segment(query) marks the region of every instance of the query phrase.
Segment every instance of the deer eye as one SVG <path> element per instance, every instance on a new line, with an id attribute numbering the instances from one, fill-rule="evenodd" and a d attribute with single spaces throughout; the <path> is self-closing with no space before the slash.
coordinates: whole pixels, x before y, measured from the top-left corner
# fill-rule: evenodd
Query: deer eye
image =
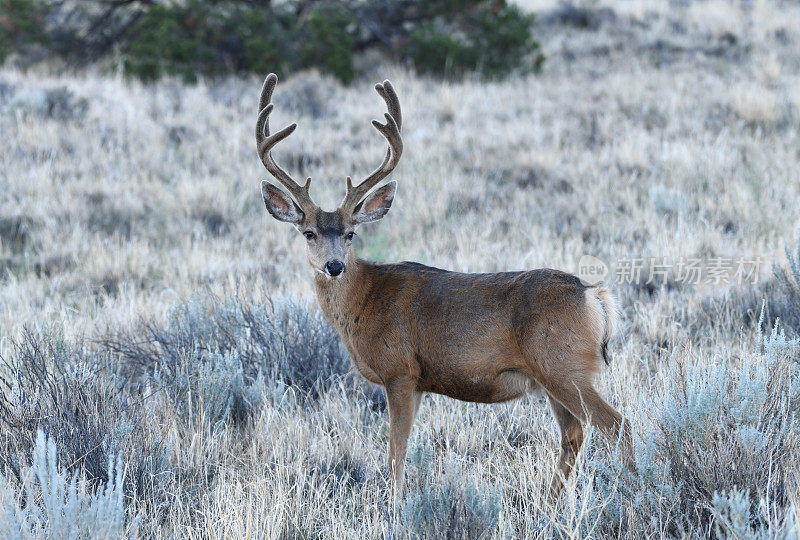
<path id="1" fill-rule="evenodd" d="M 345 236 L 348 241 L 351 241 L 355 235 L 355 233 L 353 232 L 348 232 Z"/>
<path id="2" fill-rule="evenodd" d="M 315 233 L 311 231 L 306 231 L 302 234 L 304 235 L 306 239 L 311 240 L 315 239 L 316 237 Z"/>

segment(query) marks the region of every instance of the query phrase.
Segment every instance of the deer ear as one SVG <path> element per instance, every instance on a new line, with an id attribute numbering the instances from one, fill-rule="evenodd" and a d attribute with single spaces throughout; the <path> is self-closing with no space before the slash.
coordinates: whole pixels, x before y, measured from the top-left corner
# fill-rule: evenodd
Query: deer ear
<path id="1" fill-rule="evenodd" d="M 277 220 L 291 223 L 297 225 L 306 217 L 290 196 L 272 184 L 266 181 L 262 181 L 261 186 L 262 195 L 268 212 Z"/>
<path id="2" fill-rule="evenodd" d="M 353 219 L 356 224 L 360 224 L 377 221 L 384 217 L 390 208 L 397 188 L 397 183 L 393 180 L 367 196 L 363 201 L 356 206 L 353 212 Z"/>

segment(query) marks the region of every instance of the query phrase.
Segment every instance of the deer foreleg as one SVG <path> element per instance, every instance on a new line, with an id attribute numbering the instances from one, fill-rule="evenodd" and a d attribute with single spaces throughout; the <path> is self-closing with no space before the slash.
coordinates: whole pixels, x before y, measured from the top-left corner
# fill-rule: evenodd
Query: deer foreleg
<path id="1" fill-rule="evenodd" d="M 389 440 L 388 459 L 391 476 L 392 495 L 399 495 L 402 490 L 403 482 L 404 462 L 409 434 L 422 394 L 416 390 L 414 381 L 407 379 L 399 379 L 386 385 L 386 393 L 388 405 L 390 426 L 389 433 Z"/>

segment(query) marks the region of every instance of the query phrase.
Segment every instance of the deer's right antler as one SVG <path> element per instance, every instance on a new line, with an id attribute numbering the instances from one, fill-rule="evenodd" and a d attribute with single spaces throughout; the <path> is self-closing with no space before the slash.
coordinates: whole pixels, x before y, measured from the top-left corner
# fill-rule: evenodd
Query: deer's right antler
<path id="1" fill-rule="evenodd" d="M 403 144 L 400 132 L 402 121 L 402 116 L 398 97 L 391 83 L 387 79 L 381 84 L 376 84 L 375 89 L 384 100 L 389 112 L 384 114 L 387 124 L 382 124 L 373 119 L 372 124 L 387 140 L 389 145 L 384 159 L 380 166 L 358 185 L 354 187 L 350 177 L 347 178 L 347 191 L 346 196 L 342 204 L 342 208 L 352 212 L 371 189 L 390 174 L 398 163 L 403 151 Z"/>
<path id="2" fill-rule="evenodd" d="M 290 192 L 301 210 L 306 211 L 310 208 L 316 206 L 312 200 L 309 193 L 311 178 L 307 179 L 305 185 L 300 185 L 283 169 L 277 164 L 271 154 L 271 150 L 276 144 L 290 135 L 295 131 L 297 124 L 293 123 L 285 128 L 271 135 L 269 128 L 269 116 L 273 109 L 271 101 L 272 95 L 278 80 L 274 73 L 270 73 L 266 78 L 263 84 L 259 104 L 259 112 L 256 125 L 255 133 L 259 157 L 267 170 Z"/>

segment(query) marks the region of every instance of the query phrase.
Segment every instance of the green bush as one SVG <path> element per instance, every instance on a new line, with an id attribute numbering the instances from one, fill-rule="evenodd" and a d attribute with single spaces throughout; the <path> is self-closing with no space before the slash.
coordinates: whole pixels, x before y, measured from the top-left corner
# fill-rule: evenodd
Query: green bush
<path id="1" fill-rule="evenodd" d="M 517 7 L 502 1 L 477 2 L 466 0 L 456 0 L 445 2 L 427 0 L 420 5 L 425 20 L 410 36 L 403 53 L 421 71 L 441 76 L 452 75 L 461 75 L 466 72 L 476 71 L 484 76 L 493 78 L 505 76 L 519 66 L 538 72 L 544 59 L 538 43 L 532 38 L 533 15 L 526 14 Z M 532 58 L 528 66 L 522 65 L 522 58 Z"/>
<path id="2" fill-rule="evenodd" d="M 369 49 L 381 49 L 398 61 L 413 65 L 422 72 L 443 76 L 459 76 L 473 71 L 490 78 L 502 77 L 518 69 L 538 69 L 543 59 L 537 42 L 532 38 L 533 17 L 503 0 L 466 0 L 409 2 L 402 0 L 367 2 L 360 0 L 289 0 L 278 3 L 261 0 L 187 0 L 180 2 L 139 0 L 111 3 L 96 1 L 74 3 L 15 0 L 0 0 L 0 62 L 12 51 L 24 52 L 37 44 L 51 56 L 59 56 L 81 64 L 118 53 L 127 74 L 147 80 L 174 74 L 192 82 L 200 76 L 247 72 L 262 74 L 273 71 L 281 75 L 297 69 L 317 68 L 348 83 L 356 76 L 355 55 Z"/>
<path id="3" fill-rule="evenodd" d="M 306 17 L 298 19 L 286 4 L 278 7 L 240 2 L 221 3 L 204 0 L 191 0 L 184 4 L 155 5 L 148 9 L 135 28 L 125 55 L 125 66 L 128 73 L 146 79 L 153 79 L 163 74 L 178 75 L 193 81 L 197 76 L 242 71 L 261 73 L 272 71 L 282 74 L 293 69 L 315 67 L 332 74 L 347 83 L 354 77 L 353 55 L 356 38 L 345 29 L 354 27 L 354 21 L 344 4 L 335 3 L 314 5 Z"/>
<path id="4" fill-rule="evenodd" d="M 353 27 L 356 23 L 344 4 L 321 5 L 312 11 L 307 19 L 299 46 L 300 66 L 305 67 L 318 67 L 324 71 L 334 74 L 345 83 L 351 81 L 355 75 L 355 71 L 353 63 L 353 53 L 355 46 L 355 36 L 348 31 L 348 27 Z"/>
<path id="5" fill-rule="evenodd" d="M 37 0 L 0 0 L 0 63 L 2 63 L 10 53 L 24 49 L 33 44 L 45 44 L 48 40 L 44 28 L 44 19 L 47 13 L 47 9 L 43 3 Z"/>
<path id="6" fill-rule="evenodd" d="M 165 74 L 182 76 L 187 80 L 194 80 L 199 74 L 208 75 L 227 72 L 271 70 L 281 72 L 294 63 L 287 30 L 291 22 L 287 14 L 265 6 L 259 7 L 240 2 L 214 3 L 203 0 L 191 0 L 183 4 L 152 5 L 133 28 L 124 58 L 127 73 L 146 79 L 153 79 Z"/>
<path id="7" fill-rule="evenodd" d="M 55 329 L 36 333 L 25 331 L 20 341 L 12 341 L 10 357 L 0 356 L 0 538 L 65 538 L 62 527 L 82 532 L 74 537 L 88 538 L 86 531 L 98 526 L 91 516 L 93 506 L 111 485 L 115 493 L 120 489 L 136 508 L 163 509 L 174 491 L 173 474 L 169 467 L 166 443 L 148 422 L 141 391 L 129 392 L 121 375 L 124 370 L 112 355 L 91 349 L 89 343 L 81 339 L 67 343 Z M 65 488 L 79 476 L 89 491 L 69 494 L 70 502 L 65 500 Z M 125 469 L 124 481 L 115 477 L 108 464 L 122 459 Z M 49 472 L 42 477 L 41 454 L 44 450 L 42 434 L 48 439 L 47 448 Z M 47 490 L 53 495 L 45 508 L 40 507 L 37 498 Z M 15 507 L 19 495 L 28 497 L 28 504 L 21 508 Z M 29 485 L 32 461 L 38 485 Z M 110 527 L 114 524 L 105 518 L 101 521 Z M 55 461 L 60 464 L 56 476 Z"/>

